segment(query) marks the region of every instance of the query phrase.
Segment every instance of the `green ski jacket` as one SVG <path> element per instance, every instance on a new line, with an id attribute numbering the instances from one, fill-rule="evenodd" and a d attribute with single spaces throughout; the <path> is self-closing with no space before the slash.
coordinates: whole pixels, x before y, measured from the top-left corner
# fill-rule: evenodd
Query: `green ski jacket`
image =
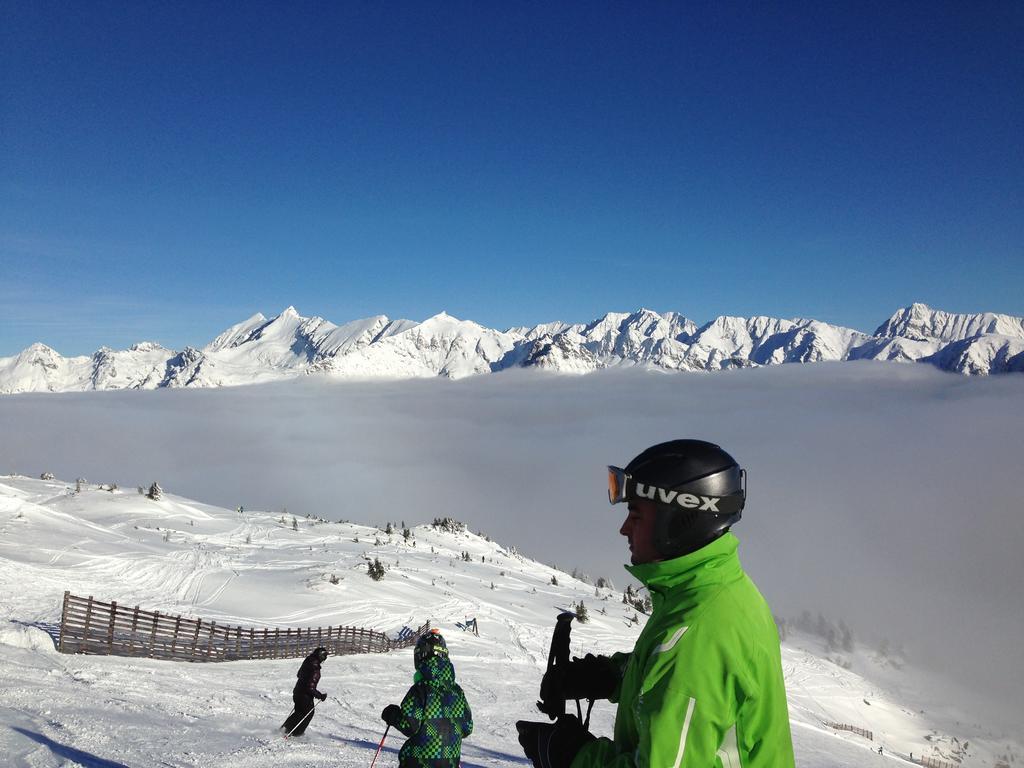
<path id="1" fill-rule="evenodd" d="M 777 628 L 764 598 L 743 571 L 736 552 L 739 540 L 729 532 L 700 550 L 674 559 L 626 568 L 650 589 L 654 609 L 632 652 L 613 655 L 624 674 L 613 702 L 618 702 L 613 740 L 601 737 L 581 748 L 571 768 L 793 768 L 794 761 Z"/>

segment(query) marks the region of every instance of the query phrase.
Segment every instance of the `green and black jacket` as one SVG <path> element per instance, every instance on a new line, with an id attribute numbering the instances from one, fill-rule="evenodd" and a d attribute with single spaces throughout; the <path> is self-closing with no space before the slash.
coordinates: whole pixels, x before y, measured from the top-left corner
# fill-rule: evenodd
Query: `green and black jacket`
<path id="1" fill-rule="evenodd" d="M 598 738 L 582 748 L 571 765 L 577 768 L 793 768 L 794 760 L 777 629 L 765 600 L 743 570 L 736 552 L 738 541 L 730 532 L 694 553 L 663 561 L 626 568 L 650 589 L 654 609 L 631 653 L 613 655 L 624 675 L 613 701 L 618 702 L 613 739 Z"/>
<path id="2" fill-rule="evenodd" d="M 448 657 L 436 655 L 428 658 L 417 669 L 413 684 L 401 703 L 402 718 L 396 726 L 408 738 L 399 753 L 400 768 L 457 768 L 460 760 L 462 740 L 472 734 L 473 726 L 471 711 L 463 691 L 455 681 L 454 667 Z"/>

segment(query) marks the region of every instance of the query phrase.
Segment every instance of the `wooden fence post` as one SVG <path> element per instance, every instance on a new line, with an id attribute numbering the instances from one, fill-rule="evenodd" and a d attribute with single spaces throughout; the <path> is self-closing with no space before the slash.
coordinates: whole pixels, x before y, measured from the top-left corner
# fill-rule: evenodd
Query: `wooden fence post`
<path id="1" fill-rule="evenodd" d="M 190 658 L 195 659 L 196 655 L 196 649 L 202 623 L 201 619 L 196 620 L 196 626 L 189 653 Z"/>
<path id="2" fill-rule="evenodd" d="M 160 615 L 158 610 L 153 612 L 153 623 L 150 642 L 149 653 L 149 657 L 153 657 L 156 647 L 156 637 L 158 624 Z"/>
<path id="3" fill-rule="evenodd" d="M 117 605 L 116 601 L 111 601 L 110 615 L 108 629 L 107 644 L 108 654 L 112 654 L 113 649 L 114 627 L 117 610 Z"/>
<path id="4" fill-rule="evenodd" d="M 129 637 L 129 653 L 133 656 L 135 638 L 136 637 L 139 613 L 140 609 L 138 605 L 133 609 L 133 615 L 131 629 Z"/>
<path id="5" fill-rule="evenodd" d="M 93 608 L 93 596 L 90 595 L 88 600 L 83 632 L 83 641 L 80 647 L 80 652 L 88 653 L 87 642 L 88 644 L 90 624 Z"/>
<path id="6" fill-rule="evenodd" d="M 205 655 L 206 659 L 209 659 L 214 643 L 214 636 L 216 629 L 216 622 L 211 620 L 209 627 L 209 636 Z"/>
<path id="7" fill-rule="evenodd" d="M 59 644 L 58 648 L 61 653 L 65 653 L 64 646 L 65 624 L 67 614 L 67 610 L 70 596 L 70 592 L 66 590 L 64 594 L 61 619 L 59 639 Z"/>
<path id="8" fill-rule="evenodd" d="M 176 652 L 176 648 L 179 636 L 181 620 L 181 615 L 176 616 L 175 627 L 172 640 L 171 649 L 171 653 L 172 657 Z"/>

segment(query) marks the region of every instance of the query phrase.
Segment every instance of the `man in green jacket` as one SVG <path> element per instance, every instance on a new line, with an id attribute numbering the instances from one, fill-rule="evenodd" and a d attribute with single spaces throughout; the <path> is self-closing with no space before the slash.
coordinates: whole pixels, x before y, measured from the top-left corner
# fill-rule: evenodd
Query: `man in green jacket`
<path id="1" fill-rule="evenodd" d="M 738 542 L 729 529 L 741 516 L 746 496 L 745 474 L 732 457 L 717 445 L 697 440 L 678 440 L 651 446 L 623 468 L 609 467 L 609 498 L 612 503 L 627 502 L 628 514 L 619 532 L 629 540 L 632 565 L 626 569 L 649 589 L 654 608 L 631 653 L 575 659 L 566 667 L 552 669 L 541 686 L 569 698 L 605 698 L 618 703 L 613 739 L 593 737 L 573 715 L 563 715 L 555 723 L 517 722 L 522 749 L 537 768 L 793 768 L 794 760 L 777 629 L 765 600 L 743 570 L 736 553 Z"/>

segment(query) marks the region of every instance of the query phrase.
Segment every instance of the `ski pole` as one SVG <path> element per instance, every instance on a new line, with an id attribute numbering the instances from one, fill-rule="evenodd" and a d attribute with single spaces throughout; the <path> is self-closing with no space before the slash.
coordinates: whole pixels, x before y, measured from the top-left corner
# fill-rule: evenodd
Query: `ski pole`
<path id="1" fill-rule="evenodd" d="M 369 768 L 373 768 L 377 758 L 379 755 L 391 726 L 388 724 L 386 728 L 374 757 Z"/>
<path id="2" fill-rule="evenodd" d="M 301 719 L 283 738 L 287 739 L 291 736 L 294 731 L 306 720 L 311 717 L 317 705 L 318 704 L 314 701 L 311 708 Z"/>

